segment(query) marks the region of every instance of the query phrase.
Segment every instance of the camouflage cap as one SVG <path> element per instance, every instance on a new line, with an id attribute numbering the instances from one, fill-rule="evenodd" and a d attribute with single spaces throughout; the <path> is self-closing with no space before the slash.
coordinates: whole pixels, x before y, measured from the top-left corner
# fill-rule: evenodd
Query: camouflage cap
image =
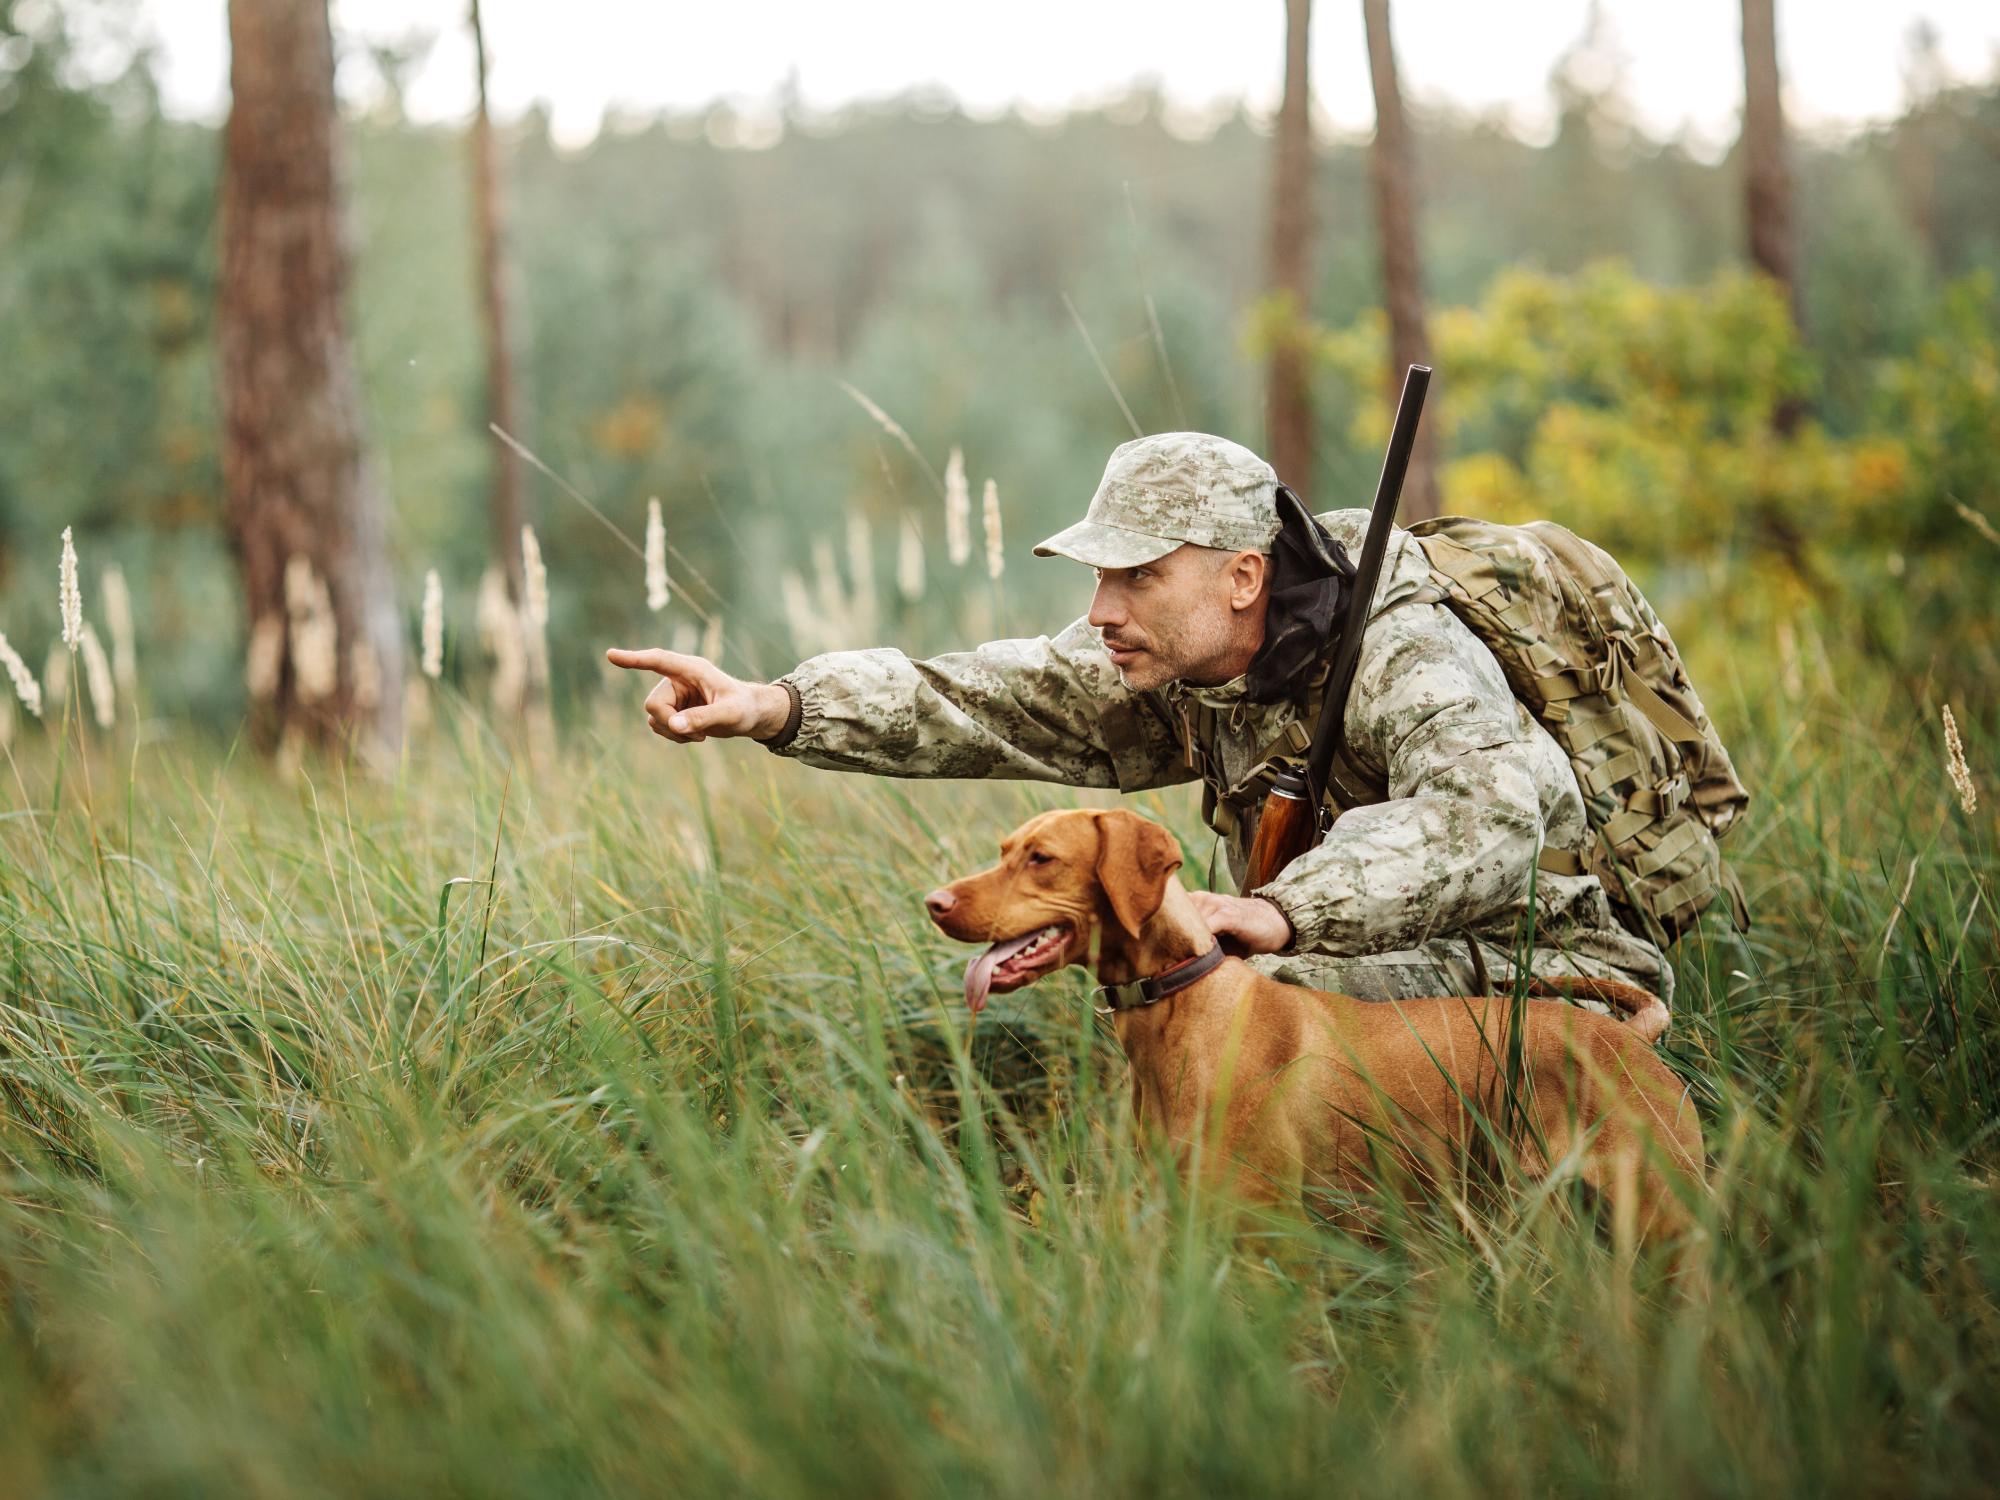
<path id="1" fill-rule="evenodd" d="M 1177 432 L 1152 435 L 1124 443 L 1114 451 L 1084 519 L 1035 546 L 1037 556 L 1062 556 L 1099 568 L 1131 567 L 1160 558 L 1183 543 L 1236 550 L 1268 550 L 1279 529 L 1275 498 L 1279 481 L 1271 466 L 1242 445 L 1209 434 Z"/>

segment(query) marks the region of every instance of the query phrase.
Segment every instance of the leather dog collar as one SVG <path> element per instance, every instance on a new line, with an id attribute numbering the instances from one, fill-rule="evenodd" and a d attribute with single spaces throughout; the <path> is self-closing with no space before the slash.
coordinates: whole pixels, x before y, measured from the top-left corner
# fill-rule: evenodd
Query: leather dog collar
<path id="1" fill-rule="evenodd" d="M 1111 986 L 1100 986 L 1097 992 L 1105 997 L 1109 1004 L 1097 1008 L 1102 1014 L 1150 1006 L 1199 981 L 1222 963 L 1225 957 L 1221 944 L 1217 943 L 1203 954 L 1181 961 L 1158 975 Z"/>

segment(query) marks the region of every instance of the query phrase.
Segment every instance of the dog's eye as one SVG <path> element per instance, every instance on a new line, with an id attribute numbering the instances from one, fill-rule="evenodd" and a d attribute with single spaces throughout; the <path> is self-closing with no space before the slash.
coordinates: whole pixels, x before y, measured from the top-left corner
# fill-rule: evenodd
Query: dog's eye
<path id="1" fill-rule="evenodd" d="M 1032 866 L 1044 865 L 1053 862 L 1054 857 L 1044 852 L 1037 850 L 1029 853 L 1027 863 Z"/>

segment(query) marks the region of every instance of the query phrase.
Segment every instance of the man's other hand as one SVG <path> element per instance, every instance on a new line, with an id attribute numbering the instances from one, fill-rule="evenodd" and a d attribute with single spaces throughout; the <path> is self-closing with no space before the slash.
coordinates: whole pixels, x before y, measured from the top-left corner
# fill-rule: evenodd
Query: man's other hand
<path id="1" fill-rule="evenodd" d="M 1218 939 L 1223 939 L 1230 951 L 1249 954 L 1280 952 L 1290 945 L 1294 936 L 1290 921 L 1275 903 L 1263 897 L 1243 897 L 1195 889 L 1189 896 L 1197 912 Z"/>
<path id="2" fill-rule="evenodd" d="M 657 648 L 639 649 L 610 648 L 606 654 L 611 663 L 622 668 L 654 672 L 660 678 L 643 704 L 652 732 L 677 743 L 698 743 L 711 736 L 770 739 L 784 727 L 790 708 L 789 696 L 782 686 L 744 681 L 730 676 L 702 657 Z"/>

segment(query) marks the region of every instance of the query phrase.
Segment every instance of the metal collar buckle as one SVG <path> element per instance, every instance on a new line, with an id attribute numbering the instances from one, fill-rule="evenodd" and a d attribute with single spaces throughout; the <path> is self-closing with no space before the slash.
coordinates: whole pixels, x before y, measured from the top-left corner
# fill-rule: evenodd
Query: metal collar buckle
<path id="1" fill-rule="evenodd" d="M 1108 1014 L 1152 1005 L 1197 982 L 1218 967 L 1226 956 L 1218 942 L 1204 953 L 1176 964 L 1158 975 L 1111 986 L 1098 986 L 1094 993 L 1107 997 L 1108 1005 L 1094 1007 L 1098 1014 Z"/>

